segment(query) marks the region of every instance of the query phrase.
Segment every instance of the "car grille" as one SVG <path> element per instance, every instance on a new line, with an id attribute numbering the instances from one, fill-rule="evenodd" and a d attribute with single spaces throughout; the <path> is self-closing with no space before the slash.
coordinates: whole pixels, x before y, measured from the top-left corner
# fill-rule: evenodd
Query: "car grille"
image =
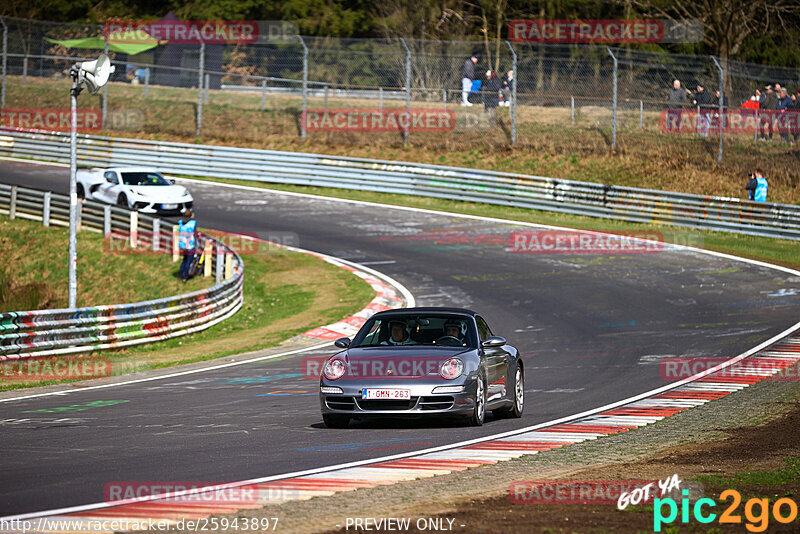
<path id="1" fill-rule="evenodd" d="M 351 411 L 355 409 L 355 402 L 353 397 L 326 397 L 326 403 L 328 408 L 338 410 L 347 410 Z"/>
<path id="2" fill-rule="evenodd" d="M 419 404 L 421 410 L 445 410 L 451 408 L 454 403 L 454 398 L 451 396 L 427 396 L 421 398 Z"/>
<path id="3" fill-rule="evenodd" d="M 408 400 L 368 400 L 358 399 L 357 402 L 360 408 L 365 411 L 380 411 L 395 410 L 399 411 L 404 410 L 411 410 L 416 405 L 418 397 L 412 397 Z"/>

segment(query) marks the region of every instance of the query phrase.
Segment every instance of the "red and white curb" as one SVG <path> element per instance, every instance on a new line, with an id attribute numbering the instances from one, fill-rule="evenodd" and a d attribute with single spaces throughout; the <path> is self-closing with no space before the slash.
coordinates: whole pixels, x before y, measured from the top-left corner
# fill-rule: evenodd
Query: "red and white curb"
<path id="1" fill-rule="evenodd" d="M 762 344 L 762 348 L 733 359 L 739 366 L 726 362 L 721 370 L 700 373 L 671 389 L 661 388 L 650 395 L 581 417 L 528 431 L 508 432 L 503 435 L 474 440 L 452 448 L 441 447 L 430 452 L 425 451 L 353 463 L 324 470 L 225 484 L 229 488 L 245 486 L 257 492 L 252 500 L 232 503 L 217 491 L 176 493 L 167 499 L 157 496 L 106 503 L 0 519 L 8 522 L 15 519 L 26 520 L 27 532 L 112 532 L 98 527 L 125 520 L 132 530 L 137 524 L 148 529 L 148 520 L 160 521 L 162 525 L 179 526 L 179 520 L 194 520 L 293 501 L 441 475 L 538 453 L 642 427 L 693 407 L 701 405 L 770 378 L 790 367 L 800 365 L 800 336 L 796 333 L 772 345 Z M 795 372 L 789 379 L 798 379 Z M 23 532 L 19 529 L 3 532 Z"/>
<path id="2" fill-rule="evenodd" d="M 338 259 L 312 252 L 304 251 L 326 261 L 336 266 L 349 271 L 361 278 L 376 292 L 376 296 L 366 307 L 355 314 L 339 322 L 324 326 L 315 328 L 302 334 L 307 337 L 332 341 L 344 337 L 353 337 L 364 323 L 374 314 L 380 311 L 397 308 L 414 306 L 414 299 L 409 295 L 402 295 L 392 286 L 380 279 L 375 272 L 366 272 L 362 266 L 352 266 Z"/>

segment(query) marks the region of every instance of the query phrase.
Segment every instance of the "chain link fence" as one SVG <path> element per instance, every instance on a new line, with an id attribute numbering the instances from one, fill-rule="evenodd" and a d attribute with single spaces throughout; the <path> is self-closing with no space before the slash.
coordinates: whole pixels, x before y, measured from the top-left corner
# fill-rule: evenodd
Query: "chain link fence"
<path id="1" fill-rule="evenodd" d="M 671 133 L 720 141 L 714 158 L 722 161 L 726 137 L 735 142 L 756 142 L 759 136 L 753 132 L 730 132 L 719 126 L 719 114 L 740 107 L 758 88 L 777 81 L 796 91 L 800 83 L 800 70 L 765 66 L 701 56 L 656 53 L 594 45 L 552 45 L 473 41 L 463 42 L 398 39 L 340 39 L 299 36 L 249 44 L 159 44 L 135 54 L 125 54 L 106 42 L 102 26 L 59 24 L 6 17 L 4 23 L 2 102 L 4 127 L 25 127 L 17 110 L 63 108 L 68 101 L 69 69 L 72 62 L 94 58 L 105 48 L 116 68 L 110 83 L 99 96 L 81 95 L 80 106 L 102 110 L 102 123 L 96 133 L 111 135 L 160 135 L 167 139 L 202 138 L 248 146 L 268 146 L 290 149 L 309 137 L 326 143 L 412 145 L 446 148 L 488 147 L 502 149 L 514 146 L 536 150 L 635 150 L 644 135 L 668 144 Z M 679 105 L 666 100 L 675 79 L 689 92 Z M 474 67 L 474 79 L 465 90 L 462 81 L 465 65 L 474 54 L 480 57 Z M 669 119 L 693 119 L 694 131 L 670 128 Z M 703 85 L 710 99 L 698 115 L 697 86 Z M 69 46 L 75 39 L 91 40 L 93 48 Z M 496 71 L 498 80 L 489 82 L 486 71 Z M 714 93 L 719 90 L 723 96 L 721 103 Z"/>

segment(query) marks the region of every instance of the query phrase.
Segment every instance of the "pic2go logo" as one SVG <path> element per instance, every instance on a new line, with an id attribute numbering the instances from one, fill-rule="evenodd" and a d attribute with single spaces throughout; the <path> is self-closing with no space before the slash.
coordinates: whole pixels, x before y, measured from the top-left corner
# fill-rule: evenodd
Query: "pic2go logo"
<path id="1" fill-rule="evenodd" d="M 770 507 L 768 498 L 751 498 L 744 504 L 745 528 L 750 532 L 763 532 L 769 527 Z M 709 509 L 717 506 L 716 502 L 709 498 L 698 499 L 692 507 L 688 499 L 689 490 L 683 490 L 680 509 L 682 525 L 690 522 L 690 512 L 699 523 L 706 524 L 714 522 L 718 516 Z M 662 525 L 670 525 L 677 519 L 679 508 L 675 500 L 671 498 L 660 499 L 656 498 L 653 505 L 653 524 L 654 532 L 662 532 Z M 736 513 L 742 501 L 741 495 L 737 490 L 729 489 L 721 492 L 720 497 L 721 501 L 733 500 L 719 517 L 718 522 L 722 524 L 742 524 L 742 517 Z M 797 504 L 789 498 L 781 498 L 774 502 L 771 508 L 772 516 L 780 523 L 786 524 L 791 523 L 797 518 L 798 512 Z M 664 515 L 666 506 L 669 515 Z"/>

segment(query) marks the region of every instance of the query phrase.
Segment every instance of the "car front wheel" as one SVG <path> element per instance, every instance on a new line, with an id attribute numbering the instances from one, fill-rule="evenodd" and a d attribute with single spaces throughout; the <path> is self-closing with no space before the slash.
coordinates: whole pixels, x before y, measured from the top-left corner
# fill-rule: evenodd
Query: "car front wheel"
<path id="1" fill-rule="evenodd" d="M 468 424 L 471 426 L 482 426 L 484 422 L 486 401 L 486 381 L 483 374 L 479 374 L 476 384 L 476 390 L 473 410 L 468 419 Z"/>
<path id="2" fill-rule="evenodd" d="M 117 200 L 117 205 L 124 208 L 128 209 L 129 205 L 126 197 L 124 194 L 120 194 Z"/>
<path id="3" fill-rule="evenodd" d="M 513 393 L 514 393 L 513 403 L 511 407 L 494 410 L 492 414 L 499 418 L 517 418 L 521 417 L 524 407 L 524 370 L 518 365 L 515 372 L 514 389 Z"/>

